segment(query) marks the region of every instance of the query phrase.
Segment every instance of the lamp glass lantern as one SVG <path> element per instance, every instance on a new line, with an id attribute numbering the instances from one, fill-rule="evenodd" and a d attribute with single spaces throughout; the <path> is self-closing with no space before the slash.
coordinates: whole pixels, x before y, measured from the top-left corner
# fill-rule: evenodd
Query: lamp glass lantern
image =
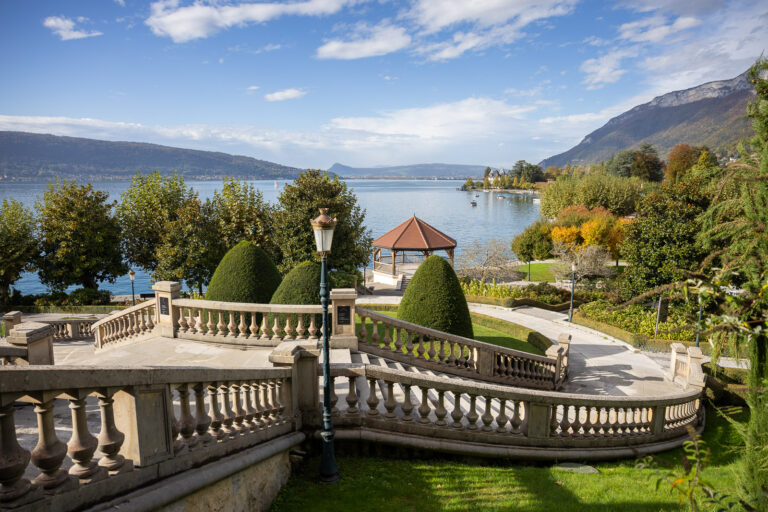
<path id="1" fill-rule="evenodd" d="M 128 273 L 131 284 L 131 288 L 132 294 L 131 292 L 132 300 L 132 305 L 136 305 L 135 298 L 134 284 L 135 278 L 135 271 L 131 268 Z"/>
<path id="2" fill-rule="evenodd" d="M 333 235 L 335 227 L 337 223 L 336 219 L 332 218 L 328 215 L 328 208 L 320 208 L 320 215 L 311 222 L 314 233 L 317 251 L 322 255 L 327 255 L 331 250 Z"/>

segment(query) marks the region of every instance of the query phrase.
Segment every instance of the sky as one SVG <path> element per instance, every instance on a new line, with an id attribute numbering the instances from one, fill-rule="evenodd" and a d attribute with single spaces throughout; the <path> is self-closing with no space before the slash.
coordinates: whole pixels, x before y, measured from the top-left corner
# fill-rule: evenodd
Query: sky
<path id="1" fill-rule="evenodd" d="M 329 168 L 334 162 L 363 167 L 438 162 L 509 167 L 520 158 L 534 162 L 566 150 L 613 117 L 660 94 L 740 75 L 768 48 L 768 2 L 711 0 L 616 0 L 609 2 L 569 0 L 308 0 L 261 2 L 230 0 L 2 0 L 0 10 L 0 129 L 160 144 L 245 155 L 302 168 Z"/>

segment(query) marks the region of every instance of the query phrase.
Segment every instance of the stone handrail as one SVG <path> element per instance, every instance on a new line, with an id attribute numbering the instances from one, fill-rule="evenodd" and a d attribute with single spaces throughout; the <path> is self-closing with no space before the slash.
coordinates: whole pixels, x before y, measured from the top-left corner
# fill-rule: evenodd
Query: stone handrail
<path id="1" fill-rule="evenodd" d="M 225 369 L 199 368 L 109 368 L 41 366 L 3 368 L 0 392 L 0 465 L 1 471 L 0 508 L 20 508 L 24 510 L 78 510 L 213 460 L 286 435 L 305 437 L 295 432 L 302 426 L 293 385 L 299 368 Z M 17 425 L 14 418 L 14 402 L 32 403 L 37 421 L 33 437 L 28 434 L 31 424 Z M 100 410 L 101 427 L 87 419 L 86 410 L 97 404 Z M 70 407 L 71 419 L 62 421 L 63 411 L 59 410 L 65 403 Z M 72 433 L 66 445 L 57 435 L 57 430 Z"/>
<path id="2" fill-rule="evenodd" d="M 94 335 L 96 348 L 103 348 L 105 345 L 140 337 L 151 333 L 157 321 L 155 307 L 156 299 L 151 299 L 126 309 L 115 312 L 91 325 L 91 331 Z"/>
<path id="3" fill-rule="evenodd" d="M 358 350 L 376 355 L 445 373 L 483 380 L 539 389 L 558 389 L 566 379 L 567 369 L 563 363 L 567 360 L 562 347 L 557 350 L 554 357 L 541 356 L 498 346 L 428 328 L 359 307 L 355 311 L 360 320 L 360 328 L 358 332 Z M 367 320 L 373 324 L 372 333 L 368 335 Z M 383 337 L 379 333 L 379 322 L 383 327 Z"/>
<path id="4" fill-rule="evenodd" d="M 297 340 L 306 340 L 317 341 L 320 332 L 322 307 L 318 305 L 291 305 L 242 303 L 187 299 L 173 299 L 175 337 L 179 338 L 222 343 L 259 346 L 278 346 L 282 341 Z"/>
<path id="5" fill-rule="evenodd" d="M 442 438 L 456 441 L 453 451 L 462 452 L 461 444 L 508 445 L 523 447 L 584 448 L 592 451 L 574 451 L 577 458 L 605 458 L 611 456 L 611 450 L 687 438 L 687 426 L 702 427 L 704 421 L 700 389 L 696 389 L 660 398 L 596 396 L 521 389 L 406 371 L 372 365 L 362 366 L 333 367 L 334 391 L 332 398 L 336 416 L 333 423 L 341 428 L 364 427 L 424 438 Z M 554 458 L 553 454 L 529 452 L 529 456 L 536 458 Z M 472 452 L 473 446 L 465 446 L 465 452 Z"/>
<path id="6" fill-rule="evenodd" d="M 680 384 L 685 388 L 693 388 L 702 389 L 705 385 L 705 377 L 701 367 L 702 359 L 702 351 L 697 347 L 687 347 L 680 343 L 671 343 L 671 355 L 670 366 L 667 378 L 673 382 Z"/>

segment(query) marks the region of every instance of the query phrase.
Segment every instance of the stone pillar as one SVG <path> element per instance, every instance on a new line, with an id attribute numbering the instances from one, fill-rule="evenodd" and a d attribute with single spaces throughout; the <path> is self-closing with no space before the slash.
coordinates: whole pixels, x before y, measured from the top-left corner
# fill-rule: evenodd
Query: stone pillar
<path id="1" fill-rule="evenodd" d="M 320 352 L 314 343 L 301 340 L 284 341 L 269 354 L 269 361 L 279 367 L 292 367 L 290 388 L 286 393 L 286 399 L 290 400 L 291 407 L 296 429 L 300 429 L 303 424 L 318 424 L 319 418 L 319 393 L 318 360 Z"/>
<path id="2" fill-rule="evenodd" d="M 332 335 L 330 341 L 330 347 L 333 349 L 345 349 L 358 350 L 358 345 L 357 336 L 355 332 L 355 302 L 358 294 L 354 288 L 343 288 L 341 289 L 334 289 L 330 292 L 332 320 Z"/>
<path id="3" fill-rule="evenodd" d="M 18 311 L 11 311 L 3 315 L 3 319 L 5 327 L 5 331 L 6 337 L 10 332 L 17 324 L 21 323 L 22 313 Z"/>
<path id="4" fill-rule="evenodd" d="M 121 390 L 114 394 L 114 416 L 116 428 L 125 436 L 120 452 L 125 458 L 130 459 L 138 466 L 147 466 L 173 457 L 172 417 L 172 407 L 170 389 L 169 385 L 147 385 L 145 386 L 134 386 L 126 390 Z"/>
<path id="5" fill-rule="evenodd" d="M 172 338 L 175 337 L 176 328 L 178 320 L 178 311 L 173 308 L 173 300 L 179 298 L 181 287 L 180 283 L 171 281 L 159 281 L 154 284 L 152 288 L 155 292 L 156 302 L 155 306 L 156 312 L 156 327 L 158 335 L 162 337 Z"/>
<path id="6" fill-rule="evenodd" d="M 702 354 L 700 348 L 696 347 L 687 347 L 687 359 L 688 369 L 685 387 L 694 387 L 703 388 L 705 385 L 705 377 L 701 368 Z"/>
<path id="7" fill-rule="evenodd" d="M 530 414 L 527 424 L 527 437 L 533 439 L 549 437 L 551 415 L 555 413 L 554 408 L 550 405 L 530 402 L 528 407 L 528 411 Z"/>
<path id="8" fill-rule="evenodd" d="M 671 353 L 670 366 L 669 371 L 667 375 L 670 380 L 674 382 L 677 376 L 677 365 L 678 361 L 684 361 L 686 357 L 686 350 L 684 345 L 680 343 L 672 343 L 670 347 L 671 347 Z"/>
<path id="9" fill-rule="evenodd" d="M 12 331 L 7 336 L 6 340 L 9 344 L 27 349 L 27 355 L 25 359 L 29 365 L 54 365 L 53 345 L 52 347 L 54 329 L 51 325 L 37 322 L 24 322 L 16 325 Z"/>
<path id="10" fill-rule="evenodd" d="M 494 351 L 487 348 L 478 349 L 476 360 L 477 362 L 478 374 L 485 377 L 490 377 L 494 375 L 496 356 Z"/>

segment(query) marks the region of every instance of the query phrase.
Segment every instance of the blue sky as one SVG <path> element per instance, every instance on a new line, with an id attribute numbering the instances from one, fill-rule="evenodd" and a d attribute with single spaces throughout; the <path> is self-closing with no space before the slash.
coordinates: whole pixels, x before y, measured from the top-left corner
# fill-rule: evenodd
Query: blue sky
<path id="1" fill-rule="evenodd" d="M 567 149 L 614 116 L 659 94 L 739 75 L 768 47 L 768 5 L 765 1 L 675 0 L 644 0 L 604 2 L 565 0 L 312 0 L 273 2 L 163 0 L 154 2 L 127 0 L 2 0 L 0 12 L 0 129 L 155 143 L 248 155 L 289 165 L 326 168 L 335 162 L 361 166 L 438 162 L 508 166 L 521 158 L 534 162 Z"/>

